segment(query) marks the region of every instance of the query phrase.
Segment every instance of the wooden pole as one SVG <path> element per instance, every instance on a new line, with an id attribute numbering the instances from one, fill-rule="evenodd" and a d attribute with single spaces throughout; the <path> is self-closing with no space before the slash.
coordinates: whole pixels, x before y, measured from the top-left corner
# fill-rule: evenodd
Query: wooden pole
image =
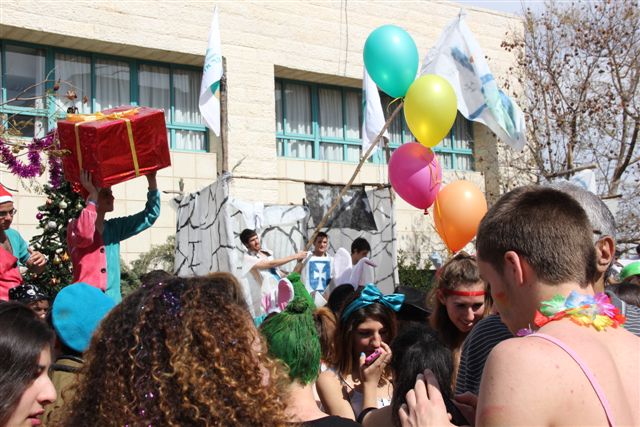
<path id="1" fill-rule="evenodd" d="M 228 123 L 227 119 L 228 109 L 228 97 L 227 90 L 228 92 L 227 79 L 226 58 L 222 56 L 223 75 L 220 84 L 220 116 L 221 120 L 220 133 L 220 140 L 221 146 L 220 151 L 221 161 L 217 161 L 220 168 L 218 172 L 222 173 L 228 171 L 229 171 L 228 160 Z"/>
<path id="2" fill-rule="evenodd" d="M 403 102 L 400 102 L 389 118 L 387 120 L 380 132 L 371 144 L 365 154 L 363 155 L 351 177 L 347 183 L 342 189 L 334 202 L 318 224 L 317 224 L 313 234 L 305 246 L 304 251 L 309 250 L 315 239 L 318 233 L 326 223 L 333 212 L 339 205 L 343 197 L 352 185 L 355 179 L 359 173 L 362 167 L 384 134 L 403 106 Z"/>

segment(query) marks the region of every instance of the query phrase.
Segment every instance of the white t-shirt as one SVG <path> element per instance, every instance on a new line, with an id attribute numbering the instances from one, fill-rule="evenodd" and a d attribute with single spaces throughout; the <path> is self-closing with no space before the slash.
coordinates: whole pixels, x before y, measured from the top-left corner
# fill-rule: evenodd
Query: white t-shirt
<path id="1" fill-rule="evenodd" d="M 245 253 L 243 257 L 242 270 L 242 276 L 247 279 L 249 286 L 249 295 L 247 299 L 252 307 L 255 317 L 264 314 L 260 303 L 261 302 L 263 290 L 267 292 L 277 285 L 277 283 L 281 276 L 277 268 L 270 268 L 261 269 L 253 268 L 258 261 L 267 260 L 272 260 L 273 256 L 268 252 L 263 249 L 261 257 L 257 254 Z"/>

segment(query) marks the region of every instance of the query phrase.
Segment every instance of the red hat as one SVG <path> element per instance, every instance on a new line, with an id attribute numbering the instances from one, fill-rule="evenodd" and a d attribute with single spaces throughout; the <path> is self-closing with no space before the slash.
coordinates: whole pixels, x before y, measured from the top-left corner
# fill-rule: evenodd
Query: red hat
<path id="1" fill-rule="evenodd" d="M 0 185 L 0 204 L 9 202 L 13 202 L 13 198 L 11 194 L 6 189 L 1 183 Z"/>

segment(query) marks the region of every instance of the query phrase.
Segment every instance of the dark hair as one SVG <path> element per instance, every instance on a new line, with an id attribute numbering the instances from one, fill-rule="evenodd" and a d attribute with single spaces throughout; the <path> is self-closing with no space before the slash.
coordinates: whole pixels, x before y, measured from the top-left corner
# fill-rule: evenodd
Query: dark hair
<path id="1" fill-rule="evenodd" d="M 316 309 L 313 314 L 316 329 L 320 340 L 322 361 L 329 365 L 333 365 L 335 362 L 335 336 L 337 324 L 336 314 L 329 308 L 327 306 L 323 306 Z"/>
<path id="2" fill-rule="evenodd" d="M 465 252 L 459 252 L 445 263 L 438 272 L 436 280 L 436 286 L 431 292 L 429 299 L 432 308 L 432 312 L 429 320 L 432 327 L 438 333 L 440 340 L 452 350 L 459 348 L 468 334 L 459 330 L 451 320 L 448 315 L 446 305 L 441 302 L 438 296 L 448 290 L 456 290 L 457 288 L 475 284 L 483 281 L 480 277 L 476 259 Z"/>
<path id="3" fill-rule="evenodd" d="M 172 279 L 176 278 L 176 276 L 164 270 L 160 269 L 156 269 L 146 273 L 141 276 L 140 278 L 142 286 L 151 287 L 157 284 L 162 282 L 166 282 Z"/>
<path id="4" fill-rule="evenodd" d="M 242 244 L 246 246 L 248 245 L 249 241 L 253 236 L 257 236 L 257 234 L 255 230 L 249 229 L 245 229 L 240 233 L 239 237 Z"/>
<path id="5" fill-rule="evenodd" d="M 541 281 L 553 285 L 574 281 L 585 287 L 597 277 L 596 254 L 592 239 L 593 231 L 586 213 L 575 199 L 564 192 L 539 186 L 523 186 L 503 195 L 487 213 L 480 223 L 477 238 L 478 256 L 493 266 L 500 274 L 504 270 L 504 254 L 508 251 L 513 251 L 526 260 Z"/>
<path id="6" fill-rule="evenodd" d="M 351 254 L 353 254 L 365 250 L 370 252 L 371 248 L 369 242 L 365 239 L 361 237 L 359 237 L 354 240 L 353 241 L 351 247 Z"/>
<path id="7" fill-rule="evenodd" d="M 356 291 L 351 284 L 344 284 L 336 287 L 330 294 L 326 305 L 330 308 L 333 313 L 337 315 L 342 309 L 345 305 L 345 302 L 352 297 L 352 296 Z"/>
<path id="8" fill-rule="evenodd" d="M 90 425 L 235 425 L 242 426 L 265 425 L 283 425 L 285 419 L 282 393 L 283 375 L 274 362 L 255 346 L 261 342 L 261 349 L 266 349 L 248 311 L 237 304 L 207 278 L 178 278 L 149 288 L 141 287 L 116 306 L 100 324 L 85 355 L 86 360 L 63 421 L 56 425 L 67 426 Z M 270 383 L 264 384 L 264 370 L 269 372 Z"/>
<path id="9" fill-rule="evenodd" d="M 232 274 L 227 272 L 213 272 L 215 273 L 210 273 L 206 276 L 192 279 L 196 280 L 204 286 L 212 286 L 224 297 L 239 305 L 249 311 L 249 309 L 244 296 L 241 285 L 237 278 Z"/>
<path id="10" fill-rule="evenodd" d="M 318 240 L 318 238 L 327 238 L 328 240 L 328 234 L 324 232 L 320 231 L 321 232 L 318 232 L 314 240 L 314 242 Z"/>
<path id="11" fill-rule="evenodd" d="M 341 313 L 335 314 L 338 320 L 337 324 L 335 344 L 335 366 L 338 372 L 342 375 L 347 375 L 352 373 L 354 359 L 353 348 L 353 335 L 359 325 L 369 319 L 375 320 L 381 323 L 387 331 L 389 336 L 388 341 L 390 342 L 395 338 L 397 331 L 397 322 L 395 314 L 391 309 L 381 304 L 376 302 L 360 308 L 354 311 L 345 319 L 341 319 Z M 363 288 L 359 288 L 344 305 L 345 308 L 352 302 L 359 297 L 362 292 Z"/>
<path id="12" fill-rule="evenodd" d="M 611 291 L 616 295 L 623 301 L 627 303 L 635 306 L 640 308 L 640 286 L 630 282 L 627 282 L 628 279 L 617 285 L 608 286 L 607 289 Z"/>
<path id="13" fill-rule="evenodd" d="M 438 339 L 434 331 L 430 330 L 426 325 L 414 325 L 402 332 L 391 344 L 392 357 L 390 365 L 393 375 L 392 418 L 394 425 L 401 426 L 398 414 L 400 408 L 406 401 L 405 395 L 414 387 L 417 375 L 421 373 L 426 369 L 430 369 L 436 377 L 444 401 L 448 402 L 453 396 L 452 384 L 453 366 L 453 359 L 452 352 L 442 343 Z"/>
<path id="14" fill-rule="evenodd" d="M 51 348 L 54 335 L 52 330 L 29 308 L 19 302 L 0 302 L 0 425 L 4 426 L 12 414 L 26 388 L 34 381 L 38 374 L 40 353 L 46 348 Z"/>
<path id="15" fill-rule="evenodd" d="M 404 329 L 409 327 L 414 323 L 418 323 L 427 324 L 431 311 L 427 305 L 427 295 L 425 291 L 411 286 L 399 285 L 394 289 L 394 293 L 397 293 L 405 295 L 405 300 L 404 300 L 400 310 L 395 314 L 398 321 L 398 329 L 399 333 Z"/>

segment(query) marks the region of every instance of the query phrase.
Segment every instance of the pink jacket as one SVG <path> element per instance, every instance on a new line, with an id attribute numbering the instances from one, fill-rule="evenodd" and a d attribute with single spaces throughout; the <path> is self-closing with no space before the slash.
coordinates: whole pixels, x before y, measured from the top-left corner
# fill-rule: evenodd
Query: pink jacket
<path id="1" fill-rule="evenodd" d="M 110 219 L 104 222 L 104 228 L 101 235 L 95 228 L 97 213 L 95 203 L 89 202 L 77 219 L 70 222 L 67 232 L 67 242 L 74 269 L 74 281 L 80 281 L 101 289 L 116 302 L 120 302 L 121 298 L 120 275 L 120 242 L 139 233 L 148 228 L 155 222 L 160 213 L 160 194 L 158 190 L 150 190 L 147 194 L 147 201 L 144 210 L 129 216 Z"/>
<path id="2" fill-rule="evenodd" d="M 74 282 L 84 282 L 105 291 L 107 286 L 107 260 L 105 252 L 105 246 L 101 235 L 95 228 L 95 223 L 97 216 L 96 205 L 93 203 L 88 203 L 81 213 L 79 217 L 70 223 L 67 230 L 67 238 L 68 246 L 73 265 Z"/>

